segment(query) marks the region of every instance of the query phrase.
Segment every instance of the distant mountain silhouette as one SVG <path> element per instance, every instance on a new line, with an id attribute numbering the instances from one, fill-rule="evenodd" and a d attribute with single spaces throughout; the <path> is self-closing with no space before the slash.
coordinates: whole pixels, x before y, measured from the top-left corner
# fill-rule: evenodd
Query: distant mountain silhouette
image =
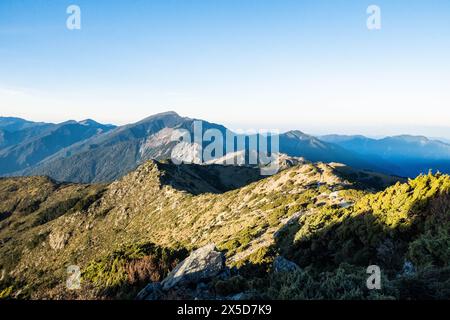
<path id="1" fill-rule="evenodd" d="M 399 175 L 411 177 L 415 177 L 421 173 L 427 173 L 430 169 L 445 172 L 450 172 L 450 145 L 441 141 L 433 140 L 423 136 L 400 135 L 381 139 L 375 139 L 359 136 L 328 135 L 320 137 L 321 140 L 336 144 L 352 152 L 354 152 L 375 162 L 382 161 L 386 164 L 390 164 L 389 169 Z"/>
<path id="2" fill-rule="evenodd" d="M 41 122 L 34 122 L 26 120 L 21 118 L 13 117 L 0 117 L 0 130 L 4 130 L 10 132 L 16 132 L 21 130 L 39 127 L 47 127 L 52 125 L 53 124 Z"/>
<path id="3" fill-rule="evenodd" d="M 100 124 L 90 119 L 78 122 L 70 121 L 59 124 L 36 123 L 16 118 L 0 118 L 0 175 L 8 176 L 15 175 L 47 175 L 58 181 L 83 182 L 109 182 L 121 177 L 149 159 L 162 160 L 170 159 L 173 154 L 182 159 L 189 159 L 199 145 L 186 143 L 182 148 L 174 150 L 179 141 L 171 141 L 176 129 L 185 129 L 193 135 L 195 121 L 201 121 L 204 133 L 209 128 L 216 129 L 225 135 L 227 129 L 222 125 L 180 116 L 174 112 L 166 112 L 151 116 L 135 123 L 118 127 Z M 289 157 L 303 158 L 308 161 L 317 162 L 339 162 L 358 169 L 402 176 L 414 177 L 431 169 L 450 172 L 450 145 L 424 137 L 400 136 L 376 140 L 361 136 L 350 136 L 334 135 L 315 137 L 297 130 L 279 134 L 279 152 Z M 232 154 L 241 154 L 239 150 L 228 151 Z M 203 141 L 203 146 L 209 145 L 207 141 Z M 246 155 L 250 151 L 247 146 Z"/>
<path id="4" fill-rule="evenodd" d="M 60 150 L 36 165 L 14 173 L 16 175 L 47 175 L 59 181 L 84 182 L 108 182 L 121 177 L 132 170 L 145 161 L 151 159 L 163 160 L 171 158 L 172 152 L 178 142 L 171 141 L 174 131 L 178 129 L 185 129 L 193 134 L 195 119 L 180 116 L 174 112 L 167 112 L 154 115 L 136 123 L 123 126 L 102 134 L 80 141 Z M 357 168 L 383 171 L 381 167 L 366 161 L 359 156 L 330 143 L 322 142 L 315 138 L 296 131 L 280 135 L 280 151 L 291 156 L 304 157 L 313 161 L 342 162 Z M 226 128 L 221 125 L 202 121 L 203 131 L 213 128 L 225 134 Z M 180 152 L 192 153 L 192 148 L 188 147 Z M 181 159 L 187 154 L 180 154 Z"/>
<path id="5" fill-rule="evenodd" d="M 43 162 L 35 166 L 18 173 L 20 175 L 47 175 L 57 180 L 79 182 L 106 182 L 114 180 L 124 175 L 135 168 L 146 160 L 153 159 L 165 160 L 171 158 L 171 151 L 178 142 L 170 140 L 175 129 L 185 129 L 192 132 L 195 119 L 182 117 L 174 112 L 165 112 L 144 119 L 136 123 L 118 127 L 110 131 L 79 142 L 57 152 Z M 225 127 L 203 121 L 203 129 L 214 128 L 225 131 Z"/>
<path id="6" fill-rule="evenodd" d="M 8 123 L 4 126 L 10 130 L 3 129 L 0 133 L 0 165 L 0 174 L 3 174 L 22 170 L 33 166 L 62 149 L 67 147 L 75 143 L 106 132 L 114 128 L 114 126 L 100 124 L 92 120 L 88 120 L 79 122 L 73 121 L 69 121 L 59 124 L 36 124 L 20 119 L 14 124 L 9 121 L 2 121 L 5 119 L 0 117 L 0 123 Z"/>
<path id="7" fill-rule="evenodd" d="M 327 162 L 337 162 L 344 163 L 350 166 L 361 169 L 368 169 L 388 173 L 392 173 L 380 164 L 376 164 L 353 152 L 345 149 L 336 144 L 326 142 L 297 130 L 298 131 L 290 131 L 280 135 L 280 152 L 289 155 L 289 156 L 302 157 L 314 162 L 318 161 Z"/>

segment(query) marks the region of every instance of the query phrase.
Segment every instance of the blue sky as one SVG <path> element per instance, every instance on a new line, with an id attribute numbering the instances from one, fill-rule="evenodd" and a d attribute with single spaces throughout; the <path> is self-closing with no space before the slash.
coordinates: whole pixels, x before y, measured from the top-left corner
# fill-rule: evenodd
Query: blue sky
<path id="1" fill-rule="evenodd" d="M 93 118 L 99 121 L 120 124 L 136 121 L 154 113 L 173 110 L 183 115 L 223 123 L 232 128 L 298 129 L 312 133 L 360 133 L 376 136 L 403 133 L 450 137 L 450 2 L 446 0 L 419 1 L 415 0 L 314 0 L 307 1 L 293 0 L 75 0 L 0 0 L 0 116 L 17 116 L 44 121 Z M 367 8 L 371 3 L 381 7 L 382 30 L 371 31 L 366 28 Z M 71 3 L 81 7 L 81 30 L 66 29 L 66 9 Z"/>

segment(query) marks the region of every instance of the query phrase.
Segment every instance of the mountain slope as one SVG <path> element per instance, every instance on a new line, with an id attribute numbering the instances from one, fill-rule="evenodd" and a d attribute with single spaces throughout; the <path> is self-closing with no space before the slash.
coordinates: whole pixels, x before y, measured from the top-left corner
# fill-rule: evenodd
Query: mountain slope
<path id="1" fill-rule="evenodd" d="M 124 245 L 151 243 L 164 248 L 182 247 L 188 249 L 212 242 L 227 253 L 229 264 L 240 265 L 246 261 L 253 261 L 258 254 L 275 244 L 274 235 L 289 219 L 303 211 L 327 205 L 336 206 L 347 206 L 352 200 L 352 191 L 346 195 L 346 190 L 360 187 L 359 174 L 341 177 L 335 166 L 322 163 L 298 165 L 283 171 L 274 176 L 260 180 L 249 172 L 249 168 L 187 165 L 180 168 L 169 163 L 149 161 L 121 179 L 108 185 L 94 185 L 60 184 L 46 178 L 8 178 L 0 180 L 0 242 L 0 268 L 10 276 L 8 282 L 17 287 L 22 281 L 28 284 L 22 294 L 29 294 L 33 297 L 54 297 L 56 289 L 59 295 L 64 286 L 56 279 L 64 279 L 66 265 L 75 264 L 86 269 L 96 260 L 119 249 Z M 389 178 L 384 183 L 385 187 L 395 181 Z M 340 190 L 342 194 L 337 196 L 332 193 Z M 107 284 L 101 283 L 99 289 L 104 289 Z M 36 277 L 38 269 L 42 276 Z"/>
<path id="2" fill-rule="evenodd" d="M 34 122 L 14 117 L 0 117 L 0 129 L 5 130 L 11 132 L 15 132 L 27 129 L 39 127 L 44 127 L 51 126 L 52 124 L 41 122 Z"/>
<path id="3" fill-rule="evenodd" d="M 291 131 L 284 134 L 280 135 L 280 152 L 290 156 L 303 157 L 310 161 L 337 162 L 344 163 L 355 168 L 366 169 L 387 173 L 391 173 L 383 164 L 383 162 L 379 163 L 372 162 L 366 157 L 360 156 L 352 150 L 350 151 L 343 148 L 335 144 L 319 140 L 313 136 L 307 135 L 300 131 Z"/>
<path id="4" fill-rule="evenodd" d="M 100 124 L 90 120 L 80 122 L 70 121 L 56 125 L 37 126 L 38 130 L 34 128 L 30 128 L 15 132 L 6 134 L 6 140 L 10 145 L 0 149 L 0 174 L 5 174 L 21 170 L 35 165 L 46 158 L 67 147 L 75 143 L 103 133 L 112 129 L 111 126 Z M 15 139 L 17 141 L 11 142 Z"/>
<path id="5" fill-rule="evenodd" d="M 17 145 L 24 142 L 32 140 L 39 136 L 55 127 L 55 125 L 51 124 L 44 125 L 38 126 L 22 129 L 18 131 L 11 131 L 0 129 L 0 150 L 12 146 Z"/>
<path id="6" fill-rule="evenodd" d="M 38 122 L 34 122 L 26 120 L 20 118 L 8 117 L 0 117 L 0 150 L 3 148 L 20 143 L 26 140 L 31 139 L 45 131 L 54 126 L 54 124 L 48 123 Z"/>

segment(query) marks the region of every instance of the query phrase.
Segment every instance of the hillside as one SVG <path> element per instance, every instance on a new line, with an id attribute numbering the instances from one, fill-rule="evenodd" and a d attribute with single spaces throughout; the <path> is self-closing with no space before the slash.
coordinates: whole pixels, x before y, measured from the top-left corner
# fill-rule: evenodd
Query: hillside
<path id="1" fill-rule="evenodd" d="M 260 284 L 254 291 L 273 297 L 283 295 L 290 280 L 272 274 L 270 265 L 276 254 L 281 254 L 301 266 L 304 273 L 291 275 L 297 277 L 321 278 L 320 273 L 343 269 L 342 262 L 361 271 L 352 281 L 359 278 L 365 264 L 377 262 L 389 268 L 389 277 L 398 272 L 407 257 L 417 269 L 431 266 L 443 268 L 449 264 L 445 251 L 435 251 L 428 245 L 421 247 L 421 243 L 436 242 L 436 249 L 442 247 L 439 241 L 448 241 L 446 234 L 449 210 L 448 195 L 450 179 L 447 175 L 425 176 L 374 194 L 399 180 L 381 175 L 376 176 L 338 164 L 308 163 L 294 166 L 264 179 L 254 176 L 250 168 L 186 165 L 180 168 L 168 163 L 149 161 L 119 180 L 108 185 L 59 184 L 45 177 L 0 179 L 1 208 L 0 237 L 2 243 L 0 268 L 8 275 L 2 282 L 3 291 L 19 297 L 46 298 L 130 298 L 148 282 L 161 280 L 189 251 L 212 242 L 225 253 L 228 266 L 237 268 L 237 274 Z M 83 271 L 83 291 L 67 291 L 64 285 L 65 269 L 69 265 L 79 265 Z M 222 170 L 236 170 L 236 176 L 246 177 L 240 185 L 227 185 L 226 181 L 206 178 L 220 175 Z M 381 261 L 375 253 L 387 246 Z M 277 277 L 268 288 L 267 277 Z M 383 264 L 394 257 L 399 263 Z M 397 297 L 396 293 L 388 291 L 385 295 Z M 441 231 L 433 236 L 433 227 Z M 141 274 L 136 281 L 134 272 Z"/>
<path id="2" fill-rule="evenodd" d="M 0 117 L 0 129 L 10 132 L 15 132 L 27 129 L 52 126 L 51 125 L 50 123 L 38 122 L 29 121 L 27 120 L 15 117 Z"/>
<path id="3" fill-rule="evenodd" d="M 80 141 L 99 135 L 112 129 L 113 127 L 107 125 L 103 125 L 91 120 L 87 120 L 82 122 L 70 121 L 56 125 L 40 125 L 13 133 L 9 132 L 5 132 L 4 146 L 0 150 L 0 174 L 4 174 L 17 171 L 31 167 L 57 152 Z"/>

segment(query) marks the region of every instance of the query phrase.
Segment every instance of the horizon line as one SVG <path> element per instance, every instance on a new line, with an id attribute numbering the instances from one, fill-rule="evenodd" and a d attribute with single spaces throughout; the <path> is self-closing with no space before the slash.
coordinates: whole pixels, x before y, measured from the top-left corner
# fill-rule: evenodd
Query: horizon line
<path id="1" fill-rule="evenodd" d="M 121 124 L 110 123 L 97 120 L 91 117 L 84 118 L 80 120 L 74 119 L 69 119 L 58 122 L 58 121 L 35 120 L 27 117 L 10 115 L 0 115 L 0 118 L 12 119 L 16 119 L 34 123 L 59 125 L 71 122 L 81 123 L 87 121 L 92 121 L 105 126 L 113 126 L 117 128 L 138 123 L 148 118 L 160 115 L 170 114 L 174 114 L 180 117 L 190 119 L 203 121 L 224 126 L 226 129 L 234 131 L 242 129 L 230 129 L 229 126 L 219 123 L 203 119 L 199 119 L 194 117 L 184 116 L 173 110 L 162 112 L 152 114 L 139 120 Z M 386 138 L 391 138 L 405 136 L 420 138 L 425 138 L 432 141 L 438 141 L 445 144 L 450 144 L 450 137 L 448 138 L 444 136 L 436 136 L 413 133 L 391 134 L 385 134 L 375 135 L 355 133 L 356 134 L 344 133 L 339 133 L 339 131 L 330 131 L 324 134 L 310 133 L 298 128 L 291 128 L 286 130 L 282 130 L 276 129 L 282 134 L 298 131 L 309 136 L 315 137 L 320 139 L 320 137 L 335 135 L 343 137 L 362 137 L 376 140 L 380 140 Z M 266 129 L 268 133 L 272 129 Z M 448 129 L 450 129 L 449 125 Z"/>

